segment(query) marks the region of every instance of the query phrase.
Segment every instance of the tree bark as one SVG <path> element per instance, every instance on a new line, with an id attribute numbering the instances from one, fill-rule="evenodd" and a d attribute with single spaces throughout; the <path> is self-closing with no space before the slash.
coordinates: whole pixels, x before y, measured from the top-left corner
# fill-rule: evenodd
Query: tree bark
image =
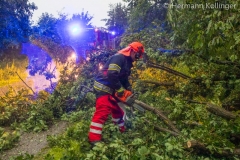
<path id="1" fill-rule="evenodd" d="M 237 115 L 234 114 L 222 108 L 210 103 L 207 103 L 207 107 L 206 109 L 210 112 L 223 118 L 231 120 L 229 119 L 236 119 Z"/>
<path id="2" fill-rule="evenodd" d="M 162 86 L 173 86 L 176 84 L 173 82 L 160 82 L 148 80 L 142 80 L 143 83 L 149 83 Z"/>
<path id="3" fill-rule="evenodd" d="M 175 132 L 177 133 L 181 133 L 180 132 L 171 121 L 171 120 L 166 117 L 161 110 L 155 108 L 140 101 L 136 100 L 135 99 L 135 103 L 141 106 L 145 109 L 149 111 L 152 111 L 154 113 L 163 120 L 165 124 Z"/>

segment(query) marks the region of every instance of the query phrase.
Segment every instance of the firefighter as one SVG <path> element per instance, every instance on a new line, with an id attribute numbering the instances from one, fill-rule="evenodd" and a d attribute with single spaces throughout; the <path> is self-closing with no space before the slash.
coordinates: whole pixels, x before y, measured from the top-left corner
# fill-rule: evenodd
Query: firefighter
<path id="1" fill-rule="evenodd" d="M 97 142 L 101 141 L 102 134 L 102 130 L 103 126 L 107 119 L 110 114 L 112 115 L 112 120 L 115 124 L 119 126 L 120 132 L 124 132 L 125 130 L 124 122 L 123 115 L 124 117 L 124 112 L 121 108 L 124 104 L 117 99 L 125 100 L 132 95 L 132 89 L 128 79 L 130 75 L 133 64 L 132 64 L 136 59 L 142 58 L 144 51 L 143 45 L 139 42 L 131 42 L 128 46 L 109 58 L 109 59 L 103 67 L 98 74 L 95 79 L 94 85 L 94 89 L 96 94 L 96 109 L 91 122 L 88 138 L 89 138 L 89 142 L 93 145 Z"/>

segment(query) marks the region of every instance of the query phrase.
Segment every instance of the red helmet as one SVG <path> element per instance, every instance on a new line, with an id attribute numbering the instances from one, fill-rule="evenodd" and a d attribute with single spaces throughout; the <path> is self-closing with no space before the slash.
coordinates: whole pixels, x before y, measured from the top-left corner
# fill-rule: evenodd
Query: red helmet
<path id="1" fill-rule="evenodd" d="M 144 52 L 144 48 L 142 43 L 138 42 L 133 42 L 129 44 L 128 47 L 125 48 L 119 51 L 119 53 L 123 54 L 127 56 L 130 56 L 130 50 L 133 49 L 133 51 L 137 53 L 137 57 L 140 58 L 142 58 L 142 56 Z"/>

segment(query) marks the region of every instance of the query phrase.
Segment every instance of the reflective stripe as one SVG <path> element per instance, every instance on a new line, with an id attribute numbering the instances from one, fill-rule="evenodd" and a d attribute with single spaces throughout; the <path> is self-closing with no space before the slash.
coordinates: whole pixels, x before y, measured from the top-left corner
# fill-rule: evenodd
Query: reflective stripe
<path id="1" fill-rule="evenodd" d="M 90 128 L 90 132 L 93 133 L 98 134 L 102 134 L 102 131 L 100 130 L 98 130 Z"/>
<path id="2" fill-rule="evenodd" d="M 108 70 L 115 70 L 119 72 L 120 72 L 121 68 L 122 67 L 120 67 L 116 64 L 110 64 Z"/>
<path id="3" fill-rule="evenodd" d="M 119 117 L 118 119 L 112 118 L 113 123 L 114 122 L 118 122 L 120 119 Z"/>
<path id="4" fill-rule="evenodd" d="M 124 122 L 121 123 L 117 125 L 119 126 L 120 127 L 124 126 Z"/>
<path id="5" fill-rule="evenodd" d="M 103 125 L 99 123 L 91 122 L 91 126 L 93 126 L 101 128 L 103 127 Z"/>
<path id="6" fill-rule="evenodd" d="M 103 91 L 108 93 L 111 94 L 113 93 L 113 90 L 109 87 L 102 84 L 96 81 L 94 81 L 94 88 L 97 90 Z"/>

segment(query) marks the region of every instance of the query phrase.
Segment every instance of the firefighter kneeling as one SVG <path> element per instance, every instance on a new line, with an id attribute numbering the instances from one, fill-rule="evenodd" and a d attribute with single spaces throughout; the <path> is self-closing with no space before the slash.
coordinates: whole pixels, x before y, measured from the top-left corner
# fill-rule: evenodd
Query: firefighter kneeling
<path id="1" fill-rule="evenodd" d="M 95 144 L 97 142 L 101 141 L 102 135 L 102 130 L 103 126 L 107 119 L 109 114 L 113 115 L 112 116 L 112 121 L 119 126 L 120 131 L 123 132 L 125 131 L 124 121 L 123 117 L 125 113 L 122 108 L 124 107 L 124 103 L 128 97 L 132 95 L 131 88 L 128 78 L 130 75 L 133 65 L 132 63 L 138 59 L 141 58 L 144 52 L 144 46 L 139 42 L 132 42 L 128 46 L 109 58 L 109 59 L 103 67 L 100 72 L 96 77 L 94 84 L 94 88 L 96 95 L 96 109 L 91 121 L 90 129 L 88 137 L 91 144 Z"/>

